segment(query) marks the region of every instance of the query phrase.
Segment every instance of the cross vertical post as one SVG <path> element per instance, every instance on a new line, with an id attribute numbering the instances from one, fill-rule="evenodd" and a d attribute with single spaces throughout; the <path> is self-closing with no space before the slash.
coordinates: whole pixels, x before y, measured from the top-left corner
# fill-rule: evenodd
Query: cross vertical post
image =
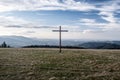
<path id="1" fill-rule="evenodd" d="M 59 52 L 61 53 L 61 26 L 59 26 L 59 31 L 60 29 L 59 34 L 59 50 L 60 48 Z"/>
<path id="2" fill-rule="evenodd" d="M 61 41 L 62 43 L 61 38 L 61 32 L 68 32 L 68 30 L 63 30 L 62 31 L 61 26 L 59 26 L 59 30 L 51 30 L 54 32 L 59 32 L 59 53 L 63 52 L 62 51 L 61 47 L 62 47 Z"/>

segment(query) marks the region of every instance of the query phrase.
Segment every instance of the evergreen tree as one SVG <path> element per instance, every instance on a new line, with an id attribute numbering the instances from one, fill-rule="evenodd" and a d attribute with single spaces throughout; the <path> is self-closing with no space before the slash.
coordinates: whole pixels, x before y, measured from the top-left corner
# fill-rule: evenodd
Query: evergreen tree
<path id="1" fill-rule="evenodd" d="M 6 48 L 7 47 L 7 43 L 6 45 L 5 40 L 1 45 L 1 47 Z"/>
<path id="2" fill-rule="evenodd" d="M 6 44 L 5 40 L 1 45 L 0 47 L 3 48 L 10 48 L 10 46 Z"/>

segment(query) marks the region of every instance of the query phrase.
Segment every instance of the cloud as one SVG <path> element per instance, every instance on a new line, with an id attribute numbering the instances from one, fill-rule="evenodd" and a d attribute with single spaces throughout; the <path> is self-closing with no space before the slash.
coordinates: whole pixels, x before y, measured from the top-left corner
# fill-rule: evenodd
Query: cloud
<path id="1" fill-rule="evenodd" d="M 107 24 L 105 23 L 96 22 L 98 21 L 95 19 L 83 18 L 79 20 L 78 19 L 77 24 L 84 26 L 85 25 L 86 26 L 96 28 L 94 27 L 100 28 L 101 26 L 101 28 L 105 26 Z"/>
<path id="2" fill-rule="evenodd" d="M 120 38 L 118 37 L 120 33 L 120 31 L 117 30 L 115 33 L 115 30 L 111 30 L 99 31 L 88 29 L 86 30 L 85 30 L 81 33 L 79 33 L 81 34 L 80 37 L 84 39 L 98 40 L 120 40 Z M 79 34 L 78 34 L 78 35 L 79 35 Z"/>
<path id="3" fill-rule="evenodd" d="M 16 25 L 7 25 L 9 26 L 5 26 L 3 27 L 10 28 L 22 28 L 24 26 Z"/>
<path id="4" fill-rule="evenodd" d="M 34 31 L 27 31 L 23 33 L 27 34 L 26 33 L 28 34 L 37 33 Z"/>
<path id="5" fill-rule="evenodd" d="M 85 31 L 84 29 L 82 33 L 85 34 L 91 34 L 92 33 L 93 34 L 105 32 L 100 30 L 87 29 Z"/>
<path id="6" fill-rule="evenodd" d="M 100 11 L 98 15 L 102 18 L 101 19 L 105 20 L 106 21 L 108 22 L 104 24 L 106 25 L 103 26 L 103 30 L 106 32 L 104 34 L 106 35 L 107 33 L 107 37 L 109 35 L 110 37 L 110 35 L 114 38 L 115 34 L 116 35 L 119 34 L 120 34 L 120 26 L 119 28 L 120 23 L 120 21 L 119 23 L 120 18 L 115 16 L 117 12 L 118 15 L 120 13 L 118 13 L 120 10 L 120 1 L 118 0 L 112 0 L 107 3 L 101 6 L 101 8 L 99 8 L 99 12 Z M 111 35 L 114 35 L 114 36 L 113 36 Z"/>
<path id="7" fill-rule="evenodd" d="M 115 13 L 118 13 L 120 10 L 120 1 L 118 0 L 112 0 L 110 1 L 105 4 L 104 4 L 100 7 L 97 9 L 100 11 L 98 15 L 100 15 L 103 20 L 105 20 L 110 23 L 115 23 L 119 20 L 115 17 Z"/>
<path id="8" fill-rule="evenodd" d="M 102 6 L 97 8 L 99 9 L 98 10 L 105 12 L 107 11 L 108 12 L 113 12 L 119 10 L 120 10 L 120 1 L 118 0 L 112 0 L 108 2 L 100 5 Z"/>
<path id="9" fill-rule="evenodd" d="M 46 29 L 57 28 L 54 26 L 50 26 L 38 25 L 32 25 L 28 27 L 26 28 L 28 28 L 41 29 Z"/>
<path id="10" fill-rule="evenodd" d="M 96 22 L 95 19 L 91 19 L 83 18 L 85 19 L 81 19 L 78 21 L 85 23 L 95 23 Z"/>
<path id="11" fill-rule="evenodd" d="M 85 2 L 80 2 L 84 0 L 0 0 L 0 12 L 6 12 L 10 13 L 7 11 L 30 11 L 49 10 L 60 10 L 79 11 L 87 11 L 90 17 L 86 16 L 76 22 L 78 23 L 77 25 L 73 23 L 73 25 L 66 24 L 66 22 L 63 26 L 62 24 L 63 28 L 69 30 L 68 34 L 65 36 L 71 37 L 69 38 L 81 39 L 79 38 L 90 39 L 118 39 L 118 37 L 120 33 L 120 29 L 119 24 L 120 26 L 120 21 L 119 17 L 116 17 L 116 13 L 119 14 L 120 12 L 120 0 L 109 0 L 105 2 L 100 2 L 101 0 L 98 1 L 101 3 L 97 4 L 99 3 L 89 2 L 91 3 Z M 40 37 L 47 37 L 51 38 L 51 36 L 54 37 L 56 34 L 56 37 L 58 36 L 57 34 L 53 33 L 52 32 L 50 29 L 56 28 L 55 29 L 59 28 L 57 26 L 59 25 L 50 26 L 46 24 L 44 25 L 39 23 L 42 23 L 40 22 L 36 22 L 34 21 L 32 22 L 21 17 L 9 16 L 0 16 L 0 29 L 1 35 L 4 34 L 8 34 L 8 35 L 12 34 L 21 35 Z M 43 14 L 37 13 L 37 15 L 46 16 L 52 14 Z M 94 11 L 96 12 L 95 15 L 93 15 Z M 88 11 L 91 11 L 90 14 Z M 54 14 L 51 15 L 54 16 Z M 70 36 L 72 35 L 73 37 Z M 91 0 L 87 0 L 89 1 Z M 100 21 L 101 19 L 101 23 Z M 69 33 L 70 31 L 70 35 Z M 73 15 L 74 17 L 74 14 Z"/>
<path id="12" fill-rule="evenodd" d="M 98 21 L 94 19 L 84 18 L 78 21 L 80 22 L 77 23 L 80 23 L 78 24 L 84 27 L 86 24 L 87 28 L 83 29 L 82 32 L 84 35 L 84 36 L 88 36 L 86 35 L 90 36 L 91 39 L 93 35 L 94 36 L 93 40 L 94 38 L 99 39 L 103 39 L 101 38 L 105 39 L 109 39 L 107 40 L 112 39 L 116 39 L 117 40 L 118 39 L 116 35 L 120 34 L 120 26 L 119 28 L 120 23 L 117 22 L 117 20 L 112 20 L 114 21 L 110 20 L 107 24 L 106 22 L 102 23 L 103 22 L 96 22 Z M 101 15 L 104 15 L 104 13 L 101 13 Z"/>
<path id="13" fill-rule="evenodd" d="M 120 38 L 118 37 L 120 33 L 120 26 L 119 28 L 120 23 L 117 22 L 117 20 L 114 20 L 114 22 L 112 21 L 107 22 L 109 23 L 98 23 L 96 20 L 92 19 L 81 19 L 80 21 L 80 25 L 87 25 L 88 28 L 85 28 L 81 33 L 80 32 L 78 36 L 80 36 L 82 38 L 87 39 L 102 40 L 120 40 Z"/>
<path id="14" fill-rule="evenodd" d="M 55 26 L 45 26 L 33 25 L 26 24 L 24 25 L 8 25 L 3 27 L 9 28 L 30 28 L 39 29 L 43 29 L 41 28 L 45 29 L 56 28 Z M 28 27 L 26 27 L 26 26 L 27 26 Z"/>
<path id="15" fill-rule="evenodd" d="M 36 22 L 32 21 L 29 21 L 19 17 L 11 16 L 5 16 L 1 15 L 0 18 L 0 29 L 1 27 L 6 28 L 10 28 L 15 29 L 13 28 L 17 28 L 21 29 L 19 28 L 26 29 L 24 28 L 29 29 L 49 29 L 56 28 L 56 26 L 49 26 L 38 23 L 40 22 L 34 21 Z"/>
<path id="16" fill-rule="evenodd" d="M 93 27 L 93 31 L 95 26 L 96 28 L 99 27 L 101 28 L 101 32 L 103 29 L 103 31 L 107 31 L 107 32 L 112 30 L 113 28 L 114 32 L 116 28 L 117 29 L 119 30 L 120 29 L 119 24 L 120 26 L 120 20 L 119 22 L 120 18 L 115 16 L 117 15 L 115 14 L 119 14 L 120 8 L 120 1 L 118 0 L 113 0 L 103 3 L 99 3 L 99 6 L 96 6 L 96 10 L 100 12 L 98 12 L 95 14 L 100 17 L 100 19 L 98 19 L 98 17 L 96 18 L 99 20 L 101 19 L 102 19 L 102 20 L 98 22 L 95 17 L 91 18 L 92 19 L 86 18 L 82 18 L 84 19 L 79 20 L 78 24 L 81 25 L 91 26 L 91 30 Z M 84 31 L 87 32 L 91 32 L 88 30 Z"/>
<path id="17" fill-rule="evenodd" d="M 117 22 L 117 20 L 114 16 L 114 13 L 110 12 L 101 12 L 98 14 L 102 16 L 100 17 L 108 22 L 113 23 Z"/>
<path id="18" fill-rule="evenodd" d="M 87 11 L 95 9 L 95 6 L 94 6 L 90 4 L 81 2 L 77 2 L 74 0 L 62 0 L 62 2 L 59 1 L 61 0 L 53 0 L 55 1 L 51 0 L 0 0 L 0 12 L 13 11 L 28 11 L 43 10 L 70 10 L 83 11 Z"/>
<path id="19" fill-rule="evenodd" d="M 18 23 L 20 25 L 21 24 L 25 24 L 29 22 L 21 18 L 10 16 L 0 16 L 0 25 L 3 26 L 15 25 L 12 27 L 17 27 Z M 10 27 L 11 27 L 12 26 L 10 26 Z M 20 27 L 20 26 L 19 25 L 19 27 Z"/>

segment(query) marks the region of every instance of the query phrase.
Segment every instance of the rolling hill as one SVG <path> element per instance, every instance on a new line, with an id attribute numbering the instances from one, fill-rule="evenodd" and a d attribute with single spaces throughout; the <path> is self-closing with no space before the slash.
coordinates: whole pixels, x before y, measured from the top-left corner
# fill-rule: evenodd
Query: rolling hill
<path id="1" fill-rule="evenodd" d="M 20 36 L 0 36 L 0 43 L 1 45 L 4 41 L 9 45 L 13 47 L 18 47 L 29 46 L 33 45 L 34 47 L 34 45 L 39 46 L 44 45 L 53 46 L 57 46 L 59 45 L 59 41 L 55 39 L 43 39 L 31 38 Z M 120 41 L 92 41 L 78 40 L 62 40 L 62 46 L 66 46 L 81 47 L 87 49 L 120 49 Z"/>
<path id="2" fill-rule="evenodd" d="M 5 41 L 7 44 L 14 47 L 18 47 L 27 45 L 32 44 L 39 44 L 40 42 L 38 40 L 34 39 L 21 36 L 0 36 L 0 44 Z"/>
<path id="3" fill-rule="evenodd" d="M 81 44 L 80 46 L 88 49 L 120 49 L 120 45 L 118 43 L 117 45 L 115 41 L 111 42 L 113 41 L 109 42 L 89 42 Z"/>

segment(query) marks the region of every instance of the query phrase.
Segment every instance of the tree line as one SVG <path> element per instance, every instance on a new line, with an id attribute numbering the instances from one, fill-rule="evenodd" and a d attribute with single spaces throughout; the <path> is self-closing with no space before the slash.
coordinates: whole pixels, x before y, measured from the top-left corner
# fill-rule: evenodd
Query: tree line
<path id="1" fill-rule="evenodd" d="M 51 45 L 30 45 L 26 46 L 21 47 L 23 48 L 59 48 L 59 46 Z M 83 47 L 71 46 L 61 46 L 61 48 L 65 48 L 76 49 L 85 49 Z"/>

